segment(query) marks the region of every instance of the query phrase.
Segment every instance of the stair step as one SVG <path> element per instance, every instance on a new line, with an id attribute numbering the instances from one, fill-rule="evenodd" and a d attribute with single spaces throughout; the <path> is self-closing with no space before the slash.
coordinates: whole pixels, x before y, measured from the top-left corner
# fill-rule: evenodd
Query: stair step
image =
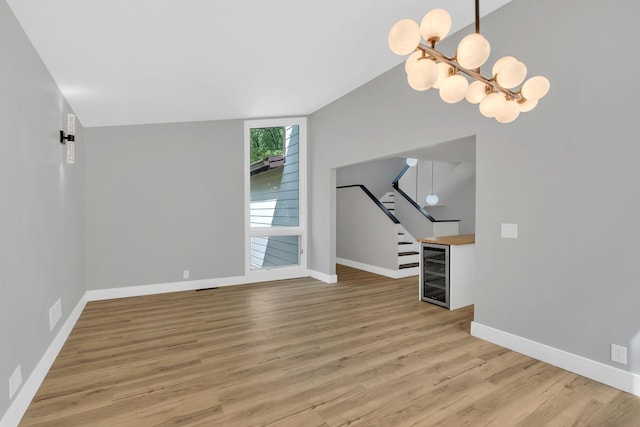
<path id="1" fill-rule="evenodd" d="M 399 269 L 404 269 L 408 268 L 419 267 L 419 263 L 417 262 L 413 263 L 403 264 L 399 265 Z"/>
<path id="2" fill-rule="evenodd" d="M 400 252 L 399 251 L 398 256 L 406 256 L 415 255 L 419 255 L 419 252 L 415 251 L 407 251 L 405 252 Z"/>
<path id="3" fill-rule="evenodd" d="M 405 233 L 401 232 L 396 233 L 399 235 L 405 235 Z"/>
<path id="4" fill-rule="evenodd" d="M 412 245 L 415 243 L 413 242 L 398 242 L 398 245 Z"/>

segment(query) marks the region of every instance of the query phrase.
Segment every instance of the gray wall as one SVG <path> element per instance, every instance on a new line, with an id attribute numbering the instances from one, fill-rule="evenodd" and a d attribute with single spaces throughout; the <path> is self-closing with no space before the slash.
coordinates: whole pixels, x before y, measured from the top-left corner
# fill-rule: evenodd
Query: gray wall
<path id="1" fill-rule="evenodd" d="M 81 124 L 77 122 L 76 164 L 70 165 L 65 162 L 66 147 L 58 142 L 58 131 L 66 128 L 66 115 L 72 112 L 4 0 L 0 2 L 0 130 L 3 134 L 0 138 L 0 419 L 9 407 L 8 379 L 19 363 L 22 367 L 23 385 L 84 293 L 83 194 L 84 135 Z M 49 330 L 48 310 L 59 297 L 62 301 L 62 317 L 53 331 Z"/>
<path id="2" fill-rule="evenodd" d="M 337 215 L 337 230 L 336 257 L 341 258 L 391 270 L 398 270 L 398 227 L 375 203 L 360 187 L 338 188 L 336 201 Z"/>
<path id="3" fill-rule="evenodd" d="M 515 123 L 503 125 L 480 115 L 476 107 L 463 102 L 452 106 L 442 102 L 436 92 L 418 93 L 409 88 L 401 65 L 313 114 L 310 121 L 311 219 L 311 268 L 330 274 L 334 273 L 335 229 L 335 168 L 425 146 L 470 135 L 477 135 L 476 245 L 477 269 L 476 320 L 483 324 L 636 373 L 640 373 L 640 322 L 638 312 L 640 271 L 637 267 L 640 211 L 640 178 L 637 165 L 640 154 L 636 114 L 640 90 L 634 68 L 638 62 L 635 45 L 640 3 L 568 0 L 564 2 L 515 0 L 483 20 L 483 33 L 492 44 L 492 62 L 504 55 L 514 55 L 527 64 L 531 75 L 544 74 L 551 80 L 551 91 L 534 111 L 522 115 Z M 624 58 L 629 68 L 621 68 L 609 79 L 593 52 L 607 52 L 607 58 Z M 629 366 L 616 365 L 609 360 L 610 342 L 629 346 Z M 519 223 L 519 240 L 500 238 L 500 223 Z M 452 54 L 462 35 L 453 35 L 442 44 L 441 49 Z M 594 203 L 594 194 L 605 196 Z"/>
<path id="4" fill-rule="evenodd" d="M 422 238 L 439 236 L 459 235 L 459 222 L 455 221 L 432 222 L 408 200 L 396 191 L 394 199 L 395 215 L 402 225 L 413 238 Z"/>
<path id="5" fill-rule="evenodd" d="M 437 219 L 455 219 L 460 220 L 459 225 L 459 234 L 466 234 L 475 233 L 475 203 L 476 185 L 475 175 L 464 181 L 455 192 L 448 193 L 443 205 L 431 206 L 426 205 L 425 208 L 431 215 Z"/>
<path id="6" fill-rule="evenodd" d="M 429 184 L 421 186 L 421 203 L 429 213 L 437 219 L 455 219 L 460 220 L 459 227 L 459 234 L 475 233 L 475 209 L 476 185 L 475 164 L 463 162 L 454 166 L 453 168 L 434 177 L 435 184 L 434 191 L 439 197 L 439 203 L 435 206 L 426 206 L 426 196 L 431 190 L 431 176 L 423 176 L 422 181 Z M 437 174 L 441 165 L 444 170 L 448 163 L 436 163 L 436 172 Z"/>
<path id="7" fill-rule="evenodd" d="M 338 169 L 336 172 L 336 185 L 341 186 L 361 184 L 366 186 L 378 199 L 388 192 L 393 191 L 392 182 L 405 165 L 406 159 L 402 158 L 390 158 L 386 159 L 378 160 L 353 165 Z"/>
<path id="8" fill-rule="evenodd" d="M 86 210 L 86 275 L 88 290 L 182 281 L 182 270 L 190 270 L 190 280 L 244 275 L 244 208 L 243 121 L 208 122 L 93 128 L 87 129 L 85 184 Z"/>
<path id="9" fill-rule="evenodd" d="M 416 193 L 416 171 L 418 176 L 417 192 L 418 192 L 417 202 L 437 220 L 460 220 L 458 230 L 460 234 L 475 233 L 475 162 L 460 162 L 456 163 L 444 162 L 433 162 L 429 160 L 420 160 L 417 166 L 407 170 L 400 181 L 400 188 L 408 195 L 413 198 Z M 430 206 L 426 204 L 426 196 L 432 192 L 432 162 L 435 166 L 433 180 L 435 184 L 433 190 L 439 197 L 438 205 Z"/>

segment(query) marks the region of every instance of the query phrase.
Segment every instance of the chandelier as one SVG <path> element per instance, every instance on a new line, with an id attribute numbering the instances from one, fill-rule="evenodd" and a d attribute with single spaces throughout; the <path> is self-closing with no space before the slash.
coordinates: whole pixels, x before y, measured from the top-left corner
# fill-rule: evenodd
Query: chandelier
<path id="1" fill-rule="evenodd" d="M 525 81 L 527 74 L 527 69 L 525 65 L 512 56 L 506 56 L 497 60 L 492 68 L 491 78 L 481 75 L 480 67 L 484 65 L 490 54 L 490 43 L 480 34 L 479 23 L 479 0 L 475 0 L 475 33 L 465 36 L 459 43 L 454 57 L 448 57 L 435 49 L 436 45 L 448 34 L 451 28 L 451 18 L 448 12 L 442 9 L 434 9 L 426 14 L 420 24 L 410 19 L 403 19 L 394 24 L 389 33 L 388 42 L 390 49 L 397 55 L 409 55 L 405 63 L 405 69 L 409 86 L 418 91 L 426 91 L 432 87 L 439 90 L 439 95 L 444 102 L 455 103 L 465 99 L 472 104 L 479 104 L 480 113 L 486 117 L 494 118 L 501 123 L 509 123 L 515 120 L 521 112 L 531 111 L 548 92 L 550 85 L 548 79 L 542 76 L 535 76 Z M 470 84 L 465 75 L 473 79 Z"/>

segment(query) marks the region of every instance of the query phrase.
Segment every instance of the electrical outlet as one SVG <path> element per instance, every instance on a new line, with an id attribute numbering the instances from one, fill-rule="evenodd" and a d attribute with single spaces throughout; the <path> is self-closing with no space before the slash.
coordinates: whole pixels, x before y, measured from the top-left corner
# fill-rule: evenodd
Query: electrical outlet
<path id="1" fill-rule="evenodd" d="M 15 394 L 20 387 L 22 383 L 21 365 L 18 365 L 12 374 L 9 379 L 9 398 L 12 399 Z"/>
<path id="2" fill-rule="evenodd" d="M 53 331 L 54 328 L 60 319 L 61 317 L 62 312 L 61 303 L 61 299 L 58 299 L 51 307 L 49 310 L 50 331 Z"/>
<path id="3" fill-rule="evenodd" d="M 183 270 L 183 279 L 189 279 L 190 275 L 190 271 L 188 270 Z"/>
<path id="4" fill-rule="evenodd" d="M 627 364 L 627 347 L 614 344 L 611 344 L 611 360 L 618 363 L 625 365 Z"/>

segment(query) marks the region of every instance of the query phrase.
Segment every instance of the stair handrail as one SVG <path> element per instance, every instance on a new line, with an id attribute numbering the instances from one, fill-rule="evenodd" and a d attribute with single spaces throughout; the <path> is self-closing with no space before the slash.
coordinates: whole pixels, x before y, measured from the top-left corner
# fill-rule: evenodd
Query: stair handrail
<path id="1" fill-rule="evenodd" d="M 397 189 L 399 181 L 410 167 L 410 166 L 405 164 L 401 171 L 400 172 L 393 181 L 392 183 L 393 187 Z"/>
<path id="2" fill-rule="evenodd" d="M 437 220 L 431 215 L 427 211 L 408 195 L 404 191 L 399 188 L 399 181 L 406 172 L 411 166 L 405 165 L 400 172 L 396 177 L 392 183 L 393 188 L 404 198 L 416 209 L 426 217 L 429 221 L 434 222 L 460 222 L 460 220 Z"/>
<path id="3" fill-rule="evenodd" d="M 400 224 L 400 222 L 375 196 L 375 195 L 362 184 L 356 184 L 352 185 L 348 185 L 335 187 L 338 189 L 356 187 L 360 187 L 381 210 L 396 224 Z"/>

